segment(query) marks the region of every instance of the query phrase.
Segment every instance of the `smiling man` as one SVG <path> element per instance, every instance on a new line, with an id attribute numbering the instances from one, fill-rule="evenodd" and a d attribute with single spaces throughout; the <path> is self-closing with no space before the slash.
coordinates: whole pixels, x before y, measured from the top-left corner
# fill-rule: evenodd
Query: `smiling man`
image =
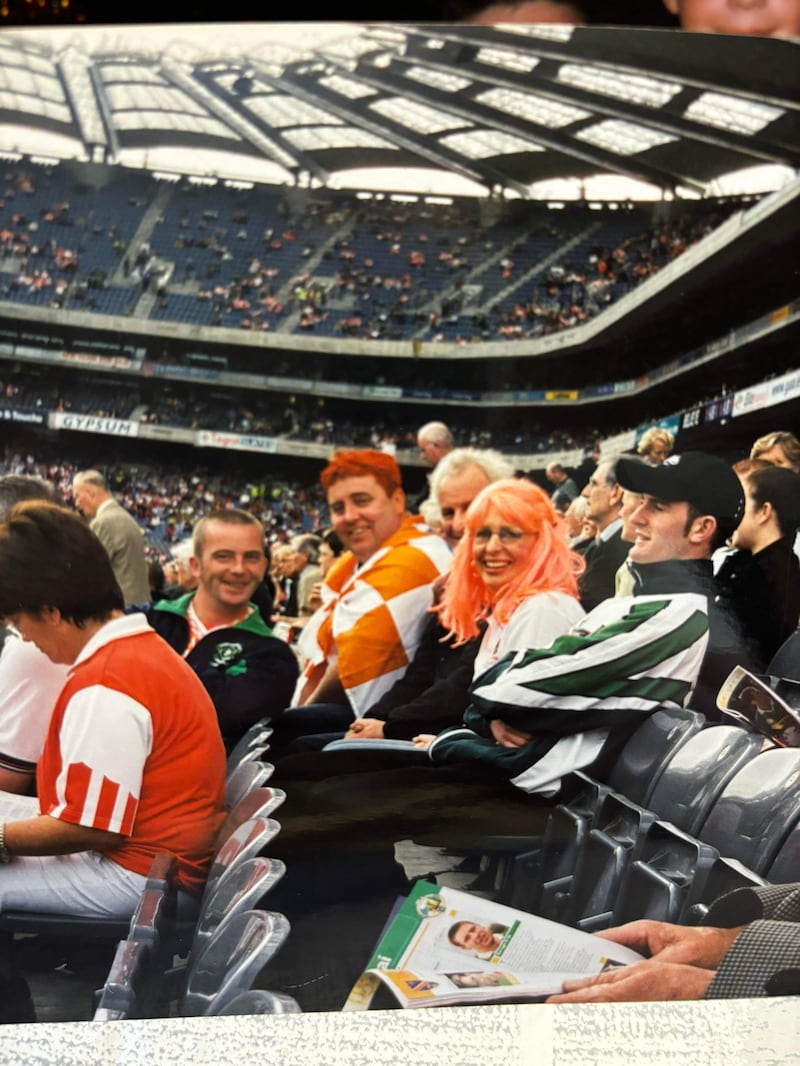
<path id="1" fill-rule="evenodd" d="M 325 577 L 329 599 L 310 619 L 298 644 L 305 663 L 293 710 L 285 714 L 272 740 L 277 748 L 301 735 L 344 730 L 376 702 L 406 670 L 418 646 L 431 601 L 433 582 L 450 568 L 451 554 L 444 540 L 430 531 L 417 516 L 408 516 L 399 468 L 392 455 L 366 449 L 336 452 L 321 476 L 334 529 L 346 550 Z"/>
<path id="2" fill-rule="evenodd" d="M 262 527 L 255 517 L 243 510 L 216 511 L 200 520 L 195 527 L 190 565 L 198 583 L 196 590 L 178 599 L 160 601 L 148 610 L 148 622 L 187 662 L 203 682 L 217 710 L 222 735 L 229 747 L 259 718 L 277 715 L 289 703 L 298 672 L 295 656 L 286 643 L 274 637 L 251 599 L 267 568 Z"/>

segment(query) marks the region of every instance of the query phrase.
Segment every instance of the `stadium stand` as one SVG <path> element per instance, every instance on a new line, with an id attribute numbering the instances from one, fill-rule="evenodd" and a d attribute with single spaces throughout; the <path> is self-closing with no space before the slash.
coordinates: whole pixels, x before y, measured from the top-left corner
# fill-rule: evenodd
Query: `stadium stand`
<path id="1" fill-rule="evenodd" d="M 798 154 L 791 137 L 795 68 L 783 46 L 756 54 L 734 38 L 679 47 L 634 32 L 619 49 L 589 27 L 557 39 L 490 29 L 407 26 L 391 43 L 379 27 L 368 29 L 354 51 L 321 48 L 315 60 L 283 55 L 247 74 L 219 59 L 97 54 L 84 56 L 108 132 L 85 155 L 57 162 L 22 152 L 0 163 L 0 444 L 8 471 L 41 474 L 68 491 L 74 470 L 100 464 L 121 501 L 143 526 L 152 558 L 164 562 L 206 509 L 245 505 L 261 518 L 272 546 L 328 520 L 316 476 L 333 445 L 395 448 L 412 490 L 425 484 L 415 430 L 432 417 L 445 417 L 458 444 L 498 447 L 542 485 L 547 462 L 562 461 L 582 485 L 598 454 L 631 450 L 646 427 L 663 422 L 677 435 L 676 451 L 705 448 L 737 460 L 760 433 L 794 423 L 798 297 L 792 267 L 797 234 Z M 726 886 L 788 881 L 797 862 L 796 760 L 735 727 L 705 726 L 700 715 L 656 712 L 602 780 L 576 774 L 570 797 L 554 809 L 543 841 L 503 836 L 474 843 L 488 855 L 481 888 L 515 905 L 593 929 L 640 915 L 694 922 Z M 229 757 L 230 808 L 199 914 L 178 905 L 166 866 L 153 871 L 132 923 L 102 930 L 104 986 L 95 1019 L 207 1013 L 289 1013 L 300 1009 L 291 995 L 251 988 L 289 932 L 284 921 L 260 909 L 282 869 L 267 857 L 283 792 L 267 787 L 269 727 L 258 726 Z M 120 159 L 125 147 L 155 147 L 169 124 L 174 142 L 204 150 L 223 144 L 279 160 L 290 179 L 280 186 L 134 169 Z M 359 159 L 371 166 L 434 163 L 480 183 L 487 195 L 396 195 L 338 190 L 328 178 Z M 23 45 L 7 67 L 41 79 L 62 111 L 40 121 L 21 104 L 14 120 L 83 137 L 82 112 L 59 50 Z M 18 958 L 39 964 L 37 1009 L 58 1010 L 51 968 L 64 954 L 33 921 L 17 944 Z M 728 194 L 721 178 L 758 160 L 791 171 L 771 193 Z M 657 199 L 622 194 L 604 203 L 587 192 L 595 173 L 610 170 L 648 182 Z M 574 203 L 534 187 L 553 176 L 582 183 Z M 151 129 L 130 130 L 132 92 L 159 116 Z M 181 83 L 162 111 L 148 85 Z M 740 814 L 755 844 L 749 849 L 728 824 Z M 176 967 L 172 955 L 194 938 L 188 961 Z M 62 920 L 60 936 L 92 935 Z M 23 930 L 8 913 L 0 921 L 6 934 Z M 87 998 L 71 1016 L 89 1018 Z M 108 971 L 108 945 L 120 942 Z"/>

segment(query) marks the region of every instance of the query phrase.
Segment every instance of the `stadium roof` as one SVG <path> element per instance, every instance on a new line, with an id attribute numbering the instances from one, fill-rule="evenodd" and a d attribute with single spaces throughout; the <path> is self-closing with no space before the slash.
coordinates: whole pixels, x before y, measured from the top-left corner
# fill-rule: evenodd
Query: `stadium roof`
<path id="1" fill-rule="evenodd" d="M 39 153 L 240 178 L 244 160 L 254 180 L 310 187 L 371 187 L 369 178 L 392 173 L 397 192 L 409 187 L 410 175 L 421 168 L 430 183 L 425 190 L 555 197 L 568 197 L 565 181 L 575 182 L 586 196 L 595 175 L 616 175 L 648 184 L 656 195 L 704 195 L 736 190 L 719 183 L 727 174 L 765 165 L 795 169 L 799 162 L 797 43 L 781 40 L 689 34 L 666 30 L 510 25 L 499 27 L 417 24 L 329 25 L 317 44 L 305 25 L 297 24 L 294 44 L 261 40 L 239 25 L 239 40 L 251 41 L 246 54 L 221 47 L 211 26 L 195 45 L 186 26 L 160 27 L 158 46 L 137 45 L 137 27 L 129 27 L 126 47 L 110 49 L 81 32 L 6 33 L 0 41 L 0 127 L 3 143 L 29 154 L 31 130 Z M 195 163 L 176 164 L 178 151 L 195 155 Z"/>

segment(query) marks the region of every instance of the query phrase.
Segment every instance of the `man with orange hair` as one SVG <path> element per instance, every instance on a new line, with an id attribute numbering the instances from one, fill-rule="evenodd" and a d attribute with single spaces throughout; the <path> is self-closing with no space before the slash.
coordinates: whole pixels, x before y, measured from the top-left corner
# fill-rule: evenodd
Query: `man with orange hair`
<path id="1" fill-rule="evenodd" d="M 433 582 L 450 568 L 451 554 L 445 540 L 431 533 L 418 517 L 408 515 L 398 464 L 390 454 L 368 449 L 336 452 L 321 476 L 334 529 L 347 549 L 327 575 L 322 591 L 323 604 L 308 622 L 298 645 L 304 663 L 292 710 L 286 712 L 276 727 L 273 745 L 278 748 L 301 735 L 344 730 L 373 705 L 405 671 L 418 646 L 431 601 Z"/>

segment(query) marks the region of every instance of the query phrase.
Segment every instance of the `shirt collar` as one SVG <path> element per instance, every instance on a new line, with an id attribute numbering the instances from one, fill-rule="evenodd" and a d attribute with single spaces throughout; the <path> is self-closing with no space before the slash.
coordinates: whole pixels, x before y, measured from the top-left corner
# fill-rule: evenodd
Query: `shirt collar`
<path id="1" fill-rule="evenodd" d="M 145 617 L 141 612 L 113 619 L 103 625 L 89 640 L 76 658 L 73 664 L 73 668 L 88 659 L 104 646 L 117 639 L 141 634 L 152 631 Z"/>

